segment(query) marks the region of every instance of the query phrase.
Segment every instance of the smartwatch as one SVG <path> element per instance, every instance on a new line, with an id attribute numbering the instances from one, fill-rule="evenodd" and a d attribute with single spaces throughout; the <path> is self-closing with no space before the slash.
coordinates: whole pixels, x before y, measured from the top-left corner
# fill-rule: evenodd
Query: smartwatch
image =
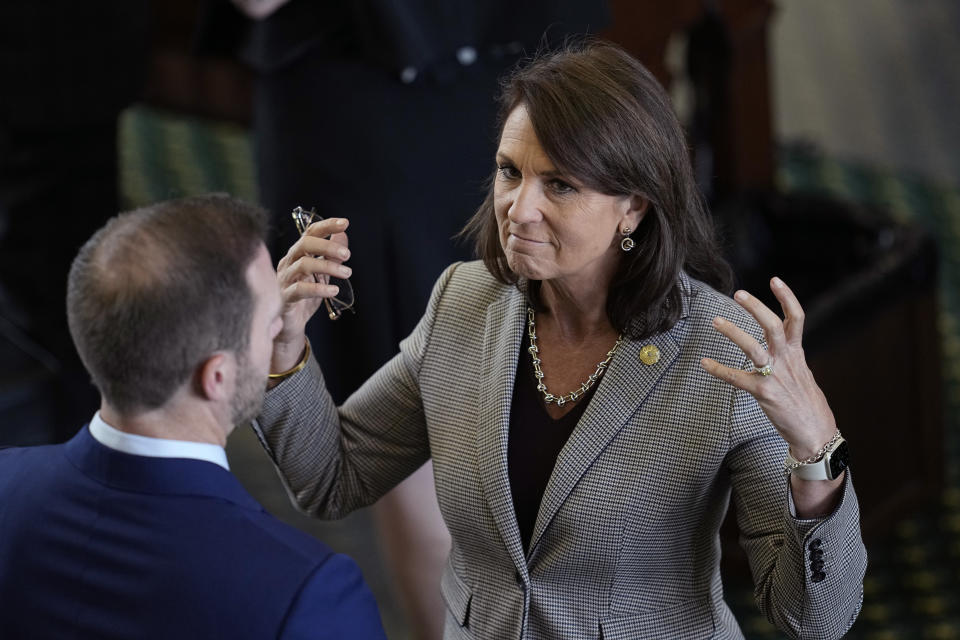
<path id="1" fill-rule="evenodd" d="M 850 457 L 848 446 L 844 438 L 839 437 L 827 449 L 821 458 L 815 462 L 803 463 L 793 457 L 789 450 L 784 463 L 787 472 L 805 480 L 832 480 L 840 476 L 849 465 Z"/>

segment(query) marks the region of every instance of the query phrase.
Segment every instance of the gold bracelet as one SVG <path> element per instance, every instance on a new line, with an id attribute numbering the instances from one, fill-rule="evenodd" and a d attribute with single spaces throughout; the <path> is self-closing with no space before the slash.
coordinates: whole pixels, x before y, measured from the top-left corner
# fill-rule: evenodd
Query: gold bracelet
<path id="1" fill-rule="evenodd" d="M 300 362 L 295 366 L 287 371 L 280 373 L 269 373 L 268 378 L 273 380 L 286 378 L 300 371 L 307 365 L 311 352 L 310 344 L 308 340 L 305 343 L 305 348 L 303 356 Z"/>

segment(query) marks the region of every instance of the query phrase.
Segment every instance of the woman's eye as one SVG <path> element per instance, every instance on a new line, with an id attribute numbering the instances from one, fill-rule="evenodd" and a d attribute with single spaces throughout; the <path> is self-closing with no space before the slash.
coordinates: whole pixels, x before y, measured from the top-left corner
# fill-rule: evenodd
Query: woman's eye
<path id="1" fill-rule="evenodd" d="M 564 181 L 559 179 L 553 179 L 548 184 L 550 190 L 559 195 L 564 195 L 575 192 L 576 188 Z"/>
<path id="2" fill-rule="evenodd" d="M 509 180 L 517 179 L 520 177 L 519 172 L 516 168 L 510 165 L 498 165 L 498 171 L 502 178 Z"/>

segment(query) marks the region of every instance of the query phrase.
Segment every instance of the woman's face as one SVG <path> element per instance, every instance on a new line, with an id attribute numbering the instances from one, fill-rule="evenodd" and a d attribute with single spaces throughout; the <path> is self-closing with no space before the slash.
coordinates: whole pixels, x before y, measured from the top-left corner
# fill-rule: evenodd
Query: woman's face
<path id="1" fill-rule="evenodd" d="M 636 229 L 646 208 L 646 200 L 635 196 L 609 196 L 587 188 L 571 176 L 562 175 L 554 166 L 540 145 L 525 107 L 521 104 L 511 112 L 504 125 L 497 154 L 498 171 L 494 182 L 494 208 L 501 244 L 510 268 L 519 275 L 532 280 L 567 281 L 596 287 L 599 282 L 608 282 L 619 260 L 620 228 Z"/>

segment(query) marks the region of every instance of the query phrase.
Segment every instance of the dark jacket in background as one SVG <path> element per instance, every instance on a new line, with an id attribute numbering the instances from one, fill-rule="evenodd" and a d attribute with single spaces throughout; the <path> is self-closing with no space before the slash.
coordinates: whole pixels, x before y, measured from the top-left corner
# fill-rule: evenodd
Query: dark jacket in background
<path id="1" fill-rule="evenodd" d="M 496 152 L 496 98 L 500 79 L 524 55 L 572 35 L 595 33 L 609 21 L 604 0 L 372 0 L 321 3 L 313 0 L 294 0 L 263 21 L 249 21 L 225 0 L 210 3 L 199 37 L 201 48 L 234 53 L 258 71 L 254 107 L 255 151 L 261 202 L 274 213 L 277 236 L 270 248 L 277 261 L 297 238 L 289 213 L 294 206 L 315 207 L 322 216 L 348 216 L 356 310 L 334 324 L 319 315 L 306 328 L 334 399 L 342 400 L 394 354 L 422 314 L 436 277 L 453 261 L 469 258 L 469 249 L 452 240 L 483 199 Z"/>
<path id="2" fill-rule="evenodd" d="M 310 0 L 293 0 L 262 21 L 247 20 L 226 0 L 211 0 L 206 5 L 198 40 L 200 51 L 233 52 L 259 72 L 271 72 L 283 67 L 310 51 L 318 50 L 333 58 L 344 57 L 362 60 L 398 74 L 404 69 L 411 68 L 430 73 L 447 66 L 461 48 L 470 47 L 480 50 L 500 48 L 506 54 L 505 45 L 519 45 L 532 54 L 542 43 L 558 43 L 571 34 L 595 33 L 610 21 L 609 11 L 605 0 L 533 0 L 526 2 L 495 0 L 365 0 L 320 3 Z"/>

